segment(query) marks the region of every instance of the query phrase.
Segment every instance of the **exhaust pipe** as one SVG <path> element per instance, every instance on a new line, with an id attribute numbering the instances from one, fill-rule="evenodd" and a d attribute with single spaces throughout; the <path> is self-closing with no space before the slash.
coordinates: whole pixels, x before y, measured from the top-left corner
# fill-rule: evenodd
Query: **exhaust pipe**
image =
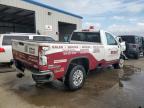
<path id="1" fill-rule="evenodd" d="M 24 77 L 24 74 L 23 73 L 19 73 L 15 75 L 17 76 L 15 77 L 20 78 Z"/>

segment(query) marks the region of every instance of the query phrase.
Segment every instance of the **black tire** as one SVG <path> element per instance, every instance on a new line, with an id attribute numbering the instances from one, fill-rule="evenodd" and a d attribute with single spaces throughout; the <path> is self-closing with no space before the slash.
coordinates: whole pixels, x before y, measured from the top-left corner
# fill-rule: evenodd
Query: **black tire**
<path id="1" fill-rule="evenodd" d="M 13 64 L 13 61 L 10 61 L 7 65 L 11 68 Z"/>
<path id="2" fill-rule="evenodd" d="M 86 73 L 85 68 L 81 65 L 77 65 L 75 66 L 70 66 L 70 69 L 69 67 L 68 72 L 65 79 L 64 83 L 67 88 L 72 91 L 77 90 L 83 87 L 86 77 Z M 78 76 L 79 75 L 80 75 L 79 78 L 78 77 L 76 81 L 76 72 Z"/>
<path id="3" fill-rule="evenodd" d="M 141 54 L 137 53 L 135 55 L 134 53 L 134 58 L 137 59 L 139 59 L 139 55 Z"/>
<path id="4" fill-rule="evenodd" d="M 122 69 L 124 65 L 124 58 L 122 56 L 119 60 L 119 62 L 115 64 L 113 64 L 114 69 Z M 122 64 L 122 62 L 123 62 L 123 63 Z"/>

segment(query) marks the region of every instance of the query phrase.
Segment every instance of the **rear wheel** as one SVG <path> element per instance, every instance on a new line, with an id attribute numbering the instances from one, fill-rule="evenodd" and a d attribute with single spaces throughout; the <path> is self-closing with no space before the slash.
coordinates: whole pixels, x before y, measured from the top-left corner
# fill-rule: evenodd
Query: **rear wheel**
<path id="1" fill-rule="evenodd" d="M 139 55 L 141 54 L 137 53 L 135 55 L 134 53 L 134 58 L 137 59 L 139 59 Z"/>
<path id="2" fill-rule="evenodd" d="M 67 75 L 66 76 L 64 83 L 66 87 L 68 87 L 69 90 L 77 90 L 81 88 L 82 88 L 82 87 L 84 84 L 86 76 L 86 72 L 84 67 L 80 65 L 75 65 L 77 66 L 71 66 L 71 68 L 69 70 Z"/>
<path id="3" fill-rule="evenodd" d="M 115 64 L 113 64 L 113 67 L 116 69 L 120 69 L 124 67 L 124 58 L 122 56 L 119 60 L 119 62 Z"/>

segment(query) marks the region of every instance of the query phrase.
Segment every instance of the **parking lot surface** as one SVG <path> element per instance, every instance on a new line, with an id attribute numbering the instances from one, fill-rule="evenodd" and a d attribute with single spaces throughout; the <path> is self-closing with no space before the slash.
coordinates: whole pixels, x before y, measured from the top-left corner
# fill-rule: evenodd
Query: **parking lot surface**
<path id="1" fill-rule="evenodd" d="M 144 107 L 144 65 L 143 67 L 144 62 L 144 58 L 142 58 L 138 60 L 130 60 L 126 61 L 126 64 L 125 69 L 117 70 L 112 69 L 110 68 L 106 69 L 102 69 L 95 71 L 91 72 L 88 77 L 83 88 L 81 90 L 73 92 L 67 91 L 61 82 L 55 81 L 54 82 L 36 87 L 34 82 L 33 82 L 31 77 L 30 72 L 26 72 L 26 77 L 19 79 L 16 78 L 16 72 L 4 72 L 5 70 L 4 68 L 0 68 L 0 108 L 90 108 L 88 107 L 95 108 L 135 108 Z"/>

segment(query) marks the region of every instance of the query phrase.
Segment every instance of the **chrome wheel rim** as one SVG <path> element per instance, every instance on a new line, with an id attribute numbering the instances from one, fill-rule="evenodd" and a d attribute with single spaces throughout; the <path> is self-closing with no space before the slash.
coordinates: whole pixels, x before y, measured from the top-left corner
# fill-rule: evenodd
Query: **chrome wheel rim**
<path id="1" fill-rule="evenodd" d="M 81 70 L 78 70 L 74 72 L 73 77 L 73 84 L 76 86 L 82 85 L 81 84 L 83 81 L 83 76 L 84 78 L 83 73 Z"/>

